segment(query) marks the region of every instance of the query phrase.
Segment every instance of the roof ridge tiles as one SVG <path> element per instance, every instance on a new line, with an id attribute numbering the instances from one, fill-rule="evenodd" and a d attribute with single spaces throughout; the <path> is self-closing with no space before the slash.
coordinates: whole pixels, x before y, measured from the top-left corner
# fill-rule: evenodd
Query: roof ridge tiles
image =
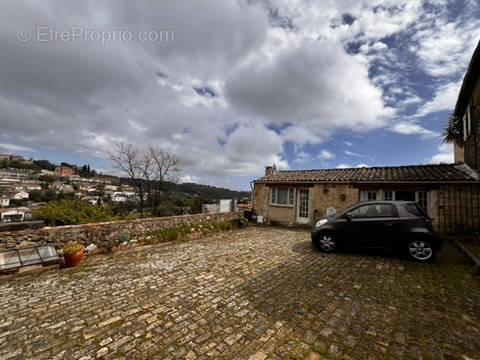
<path id="1" fill-rule="evenodd" d="M 329 171 L 339 171 L 339 172 L 363 170 L 391 169 L 398 168 L 430 168 L 449 167 L 453 167 L 453 165 L 459 165 L 457 164 L 418 164 L 414 165 L 406 165 L 384 166 L 373 166 L 369 167 L 349 168 L 334 168 L 312 169 L 296 169 L 280 170 L 276 170 L 275 173 L 300 172 L 304 172 Z"/>
<path id="2" fill-rule="evenodd" d="M 426 164 L 422 165 L 388 166 L 363 168 L 329 169 L 284 170 L 276 171 L 269 175 L 260 178 L 256 181 L 277 182 L 299 182 L 303 181 L 336 182 L 358 182 L 413 181 L 428 181 L 432 182 L 443 181 L 476 181 L 480 180 L 478 174 L 471 171 L 467 171 L 458 164 Z"/>

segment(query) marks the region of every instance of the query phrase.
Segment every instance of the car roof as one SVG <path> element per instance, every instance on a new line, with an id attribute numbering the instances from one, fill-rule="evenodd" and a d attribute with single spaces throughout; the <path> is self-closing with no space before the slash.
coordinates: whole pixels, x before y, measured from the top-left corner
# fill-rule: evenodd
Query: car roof
<path id="1" fill-rule="evenodd" d="M 352 206 L 356 206 L 362 204 L 388 204 L 397 205 L 412 204 L 416 204 L 416 202 L 414 201 L 397 201 L 379 200 L 373 200 L 369 201 L 363 201 L 359 202 Z"/>

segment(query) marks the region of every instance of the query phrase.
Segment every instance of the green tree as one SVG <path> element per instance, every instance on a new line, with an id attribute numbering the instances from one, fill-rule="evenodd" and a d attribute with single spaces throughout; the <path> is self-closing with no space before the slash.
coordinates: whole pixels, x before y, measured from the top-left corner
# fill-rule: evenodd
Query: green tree
<path id="1" fill-rule="evenodd" d="M 53 171 L 55 170 L 56 165 L 47 160 L 34 160 L 33 163 L 40 167 L 42 169 Z"/>
<path id="2" fill-rule="evenodd" d="M 34 211 L 34 217 L 43 220 L 49 225 L 57 226 L 60 225 L 68 225 L 92 223 L 114 220 L 117 219 L 111 206 L 105 206 L 93 205 L 85 201 L 74 199 L 64 199 L 50 202 L 46 205 L 39 209 Z"/>

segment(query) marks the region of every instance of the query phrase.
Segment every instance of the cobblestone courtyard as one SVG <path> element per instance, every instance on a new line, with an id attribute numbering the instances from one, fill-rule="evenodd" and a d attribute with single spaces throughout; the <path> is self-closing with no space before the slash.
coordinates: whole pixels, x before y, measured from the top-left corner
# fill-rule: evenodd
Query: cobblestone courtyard
<path id="1" fill-rule="evenodd" d="M 311 247 L 308 232 L 276 228 L 251 227 L 241 230 L 211 234 L 189 242 L 158 245 L 91 257 L 79 268 L 54 271 L 34 276 L 0 278 L 0 359 L 88 359 L 92 358 L 191 359 L 225 358 L 230 359 L 343 359 L 480 359 L 480 280 L 466 258 L 452 244 L 446 244 L 437 264 L 419 264 L 402 259 L 378 254 L 343 253 L 327 255 L 316 252 Z"/>

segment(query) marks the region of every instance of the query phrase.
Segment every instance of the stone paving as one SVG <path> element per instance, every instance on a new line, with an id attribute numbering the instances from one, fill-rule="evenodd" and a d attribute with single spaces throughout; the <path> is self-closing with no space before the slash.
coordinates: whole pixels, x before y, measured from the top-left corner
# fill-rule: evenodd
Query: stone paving
<path id="1" fill-rule="evenodd" d="M 480 279 L 464 255 L 451 244 L 446 244 L 436 264 L 420 264 L 386 254 L 354 253 L 322 254 L 312 250 L 308 231 L 261 227 L 250 227 L 242 230 L 209 234 L 193 241 L 140 247 L 107 255 L 95 255 L 79 268 L 58 270 L 34 276 L 0 278 L 0 359 L 247 359 L 259 360 L 273 359 L 480 359 Z"/>

